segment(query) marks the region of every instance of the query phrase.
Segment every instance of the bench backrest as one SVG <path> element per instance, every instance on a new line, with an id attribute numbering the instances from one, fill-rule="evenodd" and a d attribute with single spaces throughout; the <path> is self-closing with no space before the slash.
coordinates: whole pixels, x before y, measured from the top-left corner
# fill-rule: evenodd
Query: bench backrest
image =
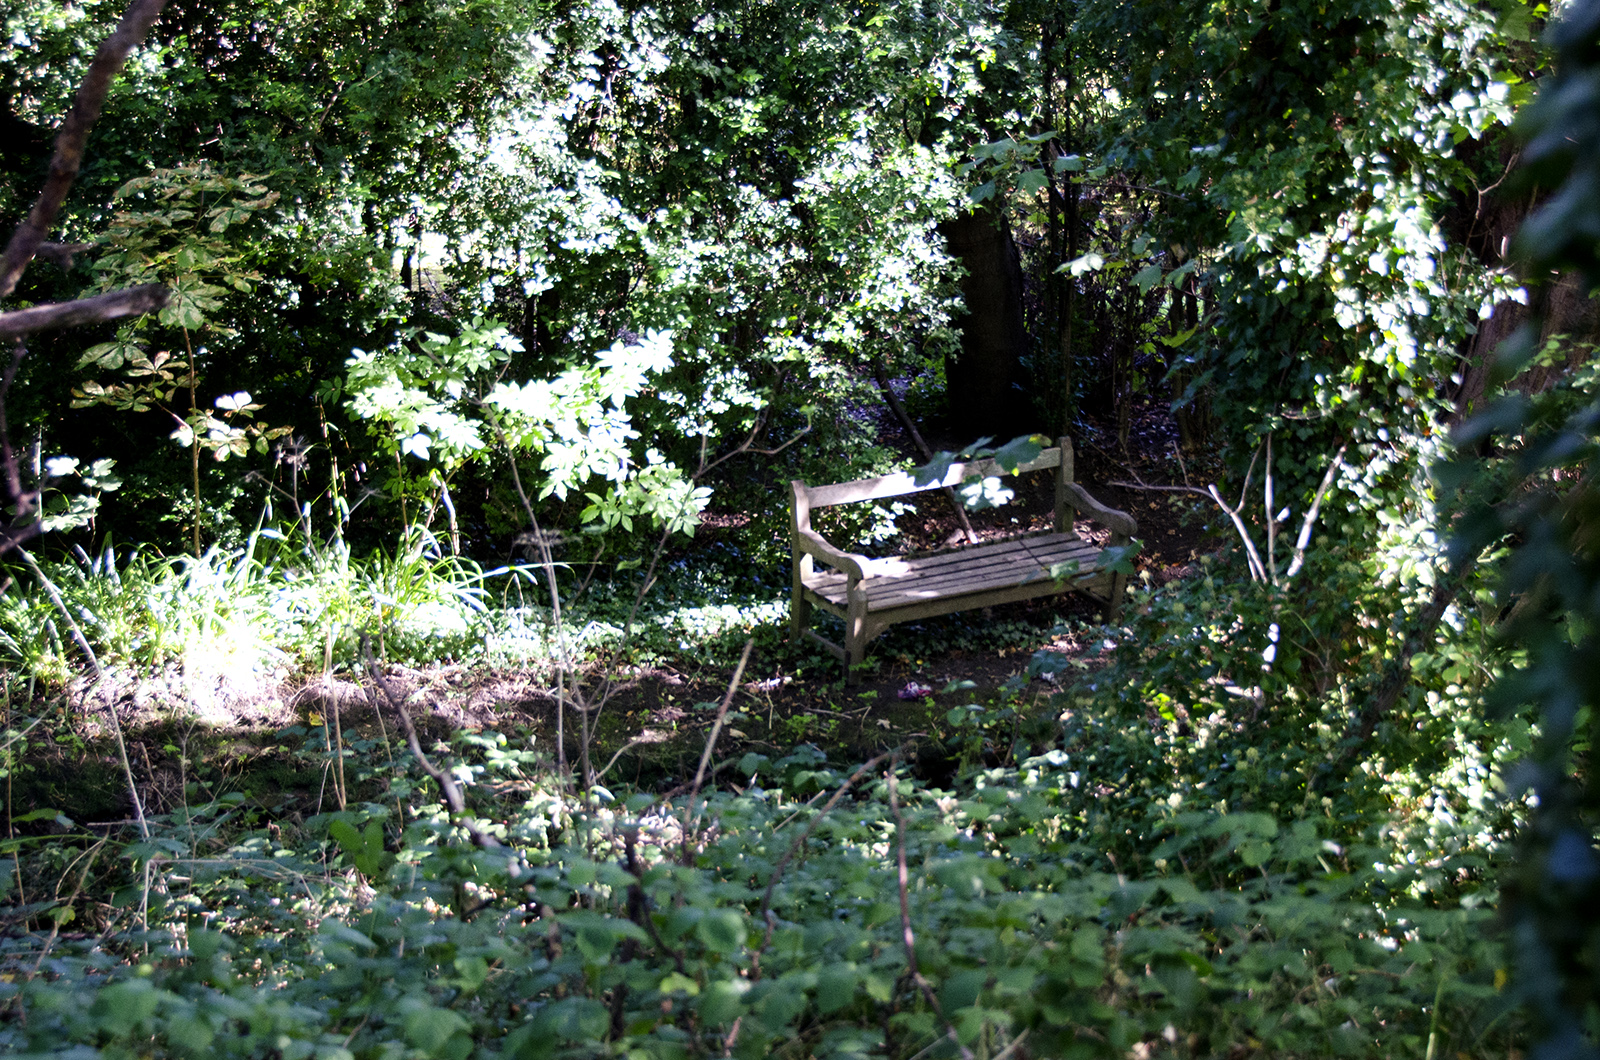
<path id="1" fill-rule="evenodd" d="M 1074 482 L 1074 452 L 1070 439 L 1062 436 L 1056 447 L 1043 450 L 1032 460 L 1019 465 L 1010 473 L 992 460 L 985 459 L 962 464 L 952 464 L 941 478 L 918 484 L 912 472 L 902 472 L 878 477 L 812 487 L 799 480 L 791 481 L 791 506 L 796 526 L 809 528 L 809 512 L 816 508 L 888 498 L 959 485 L 972 476 L 997 477 L 1056 468 L 1056 528 L 1071 527 L 1070 505 L 1065 486 Z"/>

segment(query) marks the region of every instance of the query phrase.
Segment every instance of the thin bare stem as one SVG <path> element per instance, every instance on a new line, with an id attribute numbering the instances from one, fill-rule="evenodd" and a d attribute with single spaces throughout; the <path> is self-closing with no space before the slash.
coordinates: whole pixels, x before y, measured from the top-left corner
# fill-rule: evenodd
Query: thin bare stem
<path id="1" fill-rule="evenodd" d="M 467 832 L 473 843 L 483 850 L 503 850 L 507 848 L 498 839 L 479 828 L 475 820 L 468 815 L 464 798 L 451 772 L 435 765 L 423 750 L 410 714 L 403 701 L 390 686 L 370 651 L 370 642 L 363 638 L 363 662 L 372 683 L 380 690 L 399 720 L 409 748 L 413 756 L 425 773 L 439 785 L 443 797 L 454 818 Z M 510 878 L 515 879 L 521 874 L 514 860 L 508 867 Z M 373 695 L 369 684 L 367 693 L 375 711 L 380 708 Z"/>
<path id="2" fill-rule="evenodd" d="M 705 776 L 706 771 L 728 711 L 741 680 L 753 647 L 753 638 L 748 638 L 713 724 L 682 814 L 681 828 L 682 836 L 682 847 L 681 860 L 686 866 L 691 860 L 691 838 L 690 825 L 692 810 Z"/>
<path id="3" fill-rule="evenodd" d="M 557 770 L 561 783 L 565 785 L 568 772 L 564 735 L 565 706 L 567 701 L 566 679 L 568 656 L 562 619 L 559 587 L 556 579 L 553 555 L 522 482 L 516 463 L 516 454 L 498 421 L 491 417 L 491 422 L 508 457 L 514 486 L 530 525 L 541 568 L 545 573 L 551 598 L 552 621 L 557 653 L 557 732 L 556 736 Z"/>
<path id="4" fill-rule="evenodd" d="M 775 867 L 762 901 L 760 916 L 764 921 L 769 913 L 774 892 L 784 873 L 788 864 L 807 841 L 820 823 L 854 785 L 886 759 L 896 758 L 905 751 L 906 744 L 877 756 L 864 763 L 836 789 L 831 798 L 811 820 L 803 833 L 792 842 Z"/>
<path id="5" fill-rule="evenodd" d="M 57 588 L 39 566 L 30 552 L 19 546 L 16 551 L 51 599 L 53 605 L 68 627 L 75 642 L 83 653 L 93 673 L 96 687 L 103 679 L 104 673 L 92 648 L 78 623 L 66 605 Z M 150 833 L 138 792 L 115 702 L 108 705 L 108 712 L 134 811 L 142 839 L 149 840 Z"/>
<path id="6" fill-rule="evenodd" d="M 898 755 L 890 766 L 887 779 L 890 808 L 896 821 L 897 861 L 897 875 L 903 947 L 906 955 L 908 974 L 921 991 L 936 1015 L 945 1024 L 948 1038 L 956 1044 L 964 1060 L 975 1060 L 973 1053 L 960 1039 L 956 1029 L 945 1014 L 931 985 L 920 973 L 917 960 L 914 935 L 911 923 L 909 909 L 908 867 L 905 842 L 907 828 L 897 797 L 897 777 Z"/>
<path id="7" fill-rule="evenodd" d="M 1276 531 L 1272 443 L 1273 437 L 1270 431 L 1266 439 L 1266 458 L 1264 472 L 1264 501 L 1267 535 L 1267 560 L 1266 569 L 1273 585 L 1279 584 L 1275 559 L 1275 543 Z"/>
<path id="8" fill-rule="evenodd" d="M 1252 581 L 1267 581 L 1267 575 L 1259 553 L 1239 510 L 1228 505 L 1213 483 L 1208 487 L 1210 495 L 1231 519 L 1246 550 Z"/>
<path id="9" fill-rule="evenodd" d="M 1244 507 L 1254 469 L 1261 454 L 1261 448 L 1257 447 L 1254 452 L 1244 480 L 1239 501 L 1236 507 L 1240 509 Z"/>
<path id="10" fill-rule="evenodd" d="M 1294 554 L 1286 574 L 1286 579 L 1292 579 L 1303 566 L 1312 531 L 1320 511 L 1320 506 L 1333 484 L 1342 465 L 1342 460 L 1349 444 L 1348 440 L 1340 445 L 1323 477 L 1312 503 L 1303 520 L 1300 532 L 1296 542 Z"/>
<path id="11" fill-rule="evenodd" d="M 192 533 L 193 551 L 196 558 L 200 556 L 202 515 L 200 485 L 200 423 L 197 417 L 197 370 L 189 330 L 185 326 L 182 330 L 188 359 L 188 388 L 190 404 L 189 408 L 191 435 L 190 441 L 193 512 L 194 521 Z"/>

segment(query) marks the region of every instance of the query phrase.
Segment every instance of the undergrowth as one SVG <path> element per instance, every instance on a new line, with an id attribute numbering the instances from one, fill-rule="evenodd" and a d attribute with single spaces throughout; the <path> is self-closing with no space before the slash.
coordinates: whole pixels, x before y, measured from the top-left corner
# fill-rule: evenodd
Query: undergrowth
<path id="1" fill-rule="evenodd" d="M 191 787 L 188 802 L 150 819 L 150 836 L 86 828 L 49 810 L 24 825 L 42 834 L 7 841 L 8 934 L 0 946 L 1 1049 L 35 1055 L 364 1057 L 1013 1056 L 1503 1056 L 1518 1025 L 1498 1001 L 1499 950 L 1481 905 L 1427 901 L 1416 866 L 1389 864 L 1376 834 L 1356 834 L 1325 813 L 1226 812 L 1154 798 L 1121 808 L 1117 842 L 1105 843 L 1111 801 L 1096 779 L 1093 748 L 1057 749 L 1006 768 L 975 770 L 943 790 L 917 779 L 904 752 L 845 769 L 811 745 L 774 758 L 752 753 L 716 767 L 732 782 L 703 795 L 563 791 L 540 752 L 500 733 L 463 734 L 431 750 L 471 798 L 470 814 L 453 818 L 398 738 L 347 751 L 355 793 L 347 810 L 291 821 L 243 792 Z M 503 846 L 473 846 L 474 831 Z"/>

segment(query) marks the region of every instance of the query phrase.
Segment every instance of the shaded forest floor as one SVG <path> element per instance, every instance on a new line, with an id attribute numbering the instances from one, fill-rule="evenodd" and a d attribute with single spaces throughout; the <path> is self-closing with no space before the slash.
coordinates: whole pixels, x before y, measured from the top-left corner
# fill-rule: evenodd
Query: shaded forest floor
<path id="1" fill-rule="evenodd" d="M 937 782 L 980 760 L 999 764 L 995 745 L 975 742 L 948 719 L 970 705 L 1011 713 L 1014 739 L 1043 751 L 1058 734 L 1060 708 L 1049 705 L 1057 684 L 1028 675 L 1029 660 L 1039 650 L 1060 654 L 1070 674 L 1097 669 L 1111 645 L 1099 605 L 1077 593 L 899 625 L 872 643 L 859 685 L 845 686 L 838 663 L 812 648 L 789 645 L 784 628 L 761 628 L 717 746 L 716 760 L 731 762 L 750 752 L 776 757 L 809 742 L 845 759 L 861 759 L 908 742 L 922 775 Z M 121 768 L 106 738 L 104 709 L 114 704 L 130 734 L 132 763 L 156 814 L 205 792 L 244 791 L 262 807 L 304 816 L 332 808 L 337 781 L 326 753 L 337 725 L 345 745 L 367 754 L 382 746 L 401 754 L 394 719 L 374 712 L 374 694 L 349 676 L 316 677 L 260 688 L 253 697 L 233 695 L 221 713 L 172 708 L 194 699 L 177 677 L 64 694 L 55 735 L 37 731 L 12 792 L 12 807 L 70 806 L 79 820 L 120 821 L 129 813 Z M 659 789 L 693 775 L 745 633 L 609 675 L 585 675 L 586 695 L 604 702 L 591 716 L 590 760 L 597 771 L 611 763 L 603 782 Z M 1191 496 L 1115 485 L 1111 482 L 1181 483 L 1170 414 L 1158 403 L 1136 414 L 1125 452 L 1110 429 L 1084 424 L 1077 439 L 1077 476 L 1101 501 L 1135 515 L 1143 547 L 1135 562 L 1141 579 L 1158 585 L 1193 574 L 1199 556 L 1217 549 Z M 549 674 L 465 664 L 390 668 L 425 736 L 442 741 L 461 731 L 497 730 L 516 742 L 554 755 L 559 727 L 572 768 L 582 759 L 581 719 L 570 709 L 559 715 Z M 1049 526 L 1053 478 L 1041 472 L 1014 479 L 1014 502 L 969 516 L 980 538 Z M 955 511 L 941 493 L 909 497 L 916 509 L 899 517 L 901 550 L 939 549 L 962 533 Z M 698 551 L 737 534 L 737 513 L 712 514 L 690 548 Z M 892 418 L 881 425 L 885 440 L 899 435 Z"/>

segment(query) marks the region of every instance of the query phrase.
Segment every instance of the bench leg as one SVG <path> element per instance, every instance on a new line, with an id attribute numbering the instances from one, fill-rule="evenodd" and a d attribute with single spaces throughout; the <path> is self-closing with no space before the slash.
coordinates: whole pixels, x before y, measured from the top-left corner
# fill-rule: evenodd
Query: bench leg
<path id="1" fill-rule="evenodd" d="M 803 591 L 796 590 L 792 597 L 790 625 L 790 640 L 797 643 L 803 639 L 805 631 L 809 628 L 811 619 L 812 605 L 804 596 Z"/>
<path id="2" fill-rule="evenodd" d="M 1105 623 L 1112 626 L 1118 621 L 1120 614 L 1127 584 L 1127 576 L 1119 573 L 1112 575 L 1105 612 Z"/>
<path id="3" fill-rule="evenodd" d="M 790 633 L 792 641 L 799 642 L 810 625 L 812 605 L 805 595 L 804 577 L 812 572 L 813 560 L 811 556 L 796 552 L 793 557 Z"/>
<path id="4" fill-rule="evenodd" d="M 846 665 L 846 686 L 859 683 L 859 667 L 864 661 L 868 633 L 866 627 L 867 600 L 864 593 L 850 593 L 845 631 Z"/>

